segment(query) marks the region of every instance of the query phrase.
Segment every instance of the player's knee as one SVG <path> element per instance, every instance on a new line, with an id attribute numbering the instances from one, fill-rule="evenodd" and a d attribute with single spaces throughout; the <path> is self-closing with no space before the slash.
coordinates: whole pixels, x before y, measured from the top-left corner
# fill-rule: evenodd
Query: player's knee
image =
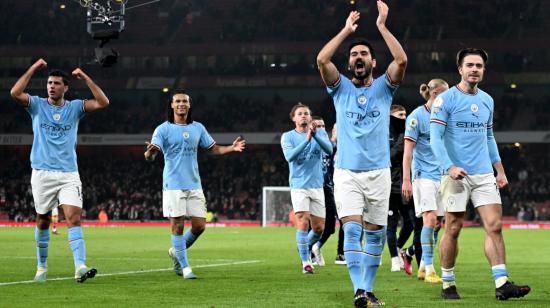
<path id="1" fill-rule="evenodd" d="M 202 234 L 205 230 L 205 224 L 201 224 L 199 225 L 193 225 L 192 228 L 192 233 L 196 236 L 198 236 Z"/>
<path id="2" fill-rule="evenodd" d="M 487 233 L 492 234 L 501 234 L 502 232 L 502 223 L 499 219 L 498 221 L 494 221 L 487 223 L 485 227 L 487 231 Z"/>
<path id="3" fill-rule="evenodd" d="M 319 224 L 316 225 L 312 227 L 314 228 L 312 228 L 315 233 L 320 234 L 324 232 L 324 226 Z"/>
<path id="4" fill-rule="evenodd" d="M 426 227 L 435 228 L 437 224 L 437 216 L 435 212 L 430 211 L 430 212 L 425 213 L 423 217 L 423 223 Z"/>
<path id="5" fill-rule="evenodd" d="M 37 217 L 36 224 L 38 229 L 43 230 L 48 229 L 50 224 L 51 219 L 49 216 L 43 215 L 37 215 Z"/>
<path id="6" fill-rule="evenodd" d="M 76 213 L 68 211 L 68 212 L 65 216 L 66 224 L 67 222 L 68 227 L 80 226 L 80 212 L 78 213 Z"/>
<path id="7" fill-rule="evenodd" d="M 463 224 L 462 222 L 454 222 L 456 223 L 448 224 L 446 227 L 446 234 L 454 238 L 458 238 L 459 235 L 462 228 Z"/>

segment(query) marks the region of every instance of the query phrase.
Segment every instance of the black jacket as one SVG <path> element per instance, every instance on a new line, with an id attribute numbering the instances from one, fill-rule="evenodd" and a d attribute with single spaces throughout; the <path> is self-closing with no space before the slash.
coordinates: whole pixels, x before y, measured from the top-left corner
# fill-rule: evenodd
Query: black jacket
<path id="1" fill-rule="evenodd" d="M 392 167 L 391 168 L 391 176 L 392 184 L 391 193 L 401 193 L 402 181 L 402 163 L 404 151 L 404 142 L 405 124 L 405 120 L 400 119 L 390 115 L 390 158 Z"/>

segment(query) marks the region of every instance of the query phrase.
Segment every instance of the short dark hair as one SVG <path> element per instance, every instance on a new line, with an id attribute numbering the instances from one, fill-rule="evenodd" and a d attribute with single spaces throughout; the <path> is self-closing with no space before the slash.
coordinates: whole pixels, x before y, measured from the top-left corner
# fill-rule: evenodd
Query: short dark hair
<path id="1" fill-rule="evenodd" d="M 390 113 L 392 113 L 396 111 L 406 111 L 405 107 L 401 105 L 396 104 L 392 104 L 394 105 L 391 105 L 390 109 Z"/>
<path id="2" fill-rule="evenodd" d="M 297 103 L 297 104 L 293 106 L 289 115 L 291 120 L 293 120 L 294 115 L 295 111 L 299 108 L 308 108 L 310 111 L 311 113 L 311 109 L 306 105 L 300 102 Z"/>
<path id="3" fill-rule="evenodd" d="M 466 48 L 459 51 L 456 58 L 457 60 L 457 65 L 458 67 L 462 66 L 464 58 L 468 55 L 479 55 L 483 60 L 485 65 L 487 64 L 488 60 L 488 56 L 487 52 L 482 49 L 478 48 Z"/>
<path id="4" fill-rule="evenodd" d="M 187 124 L 189 124 L 193 122 L 192 112 L 193 108 L 193 105 L 191 96 L 184 90 L 179 89 L 181 90 L 174 90 L 170 95 L 168 101 L 167 99 L 166 112 L 166 118 L 168 122 L 173 123 L 174 123 L 174 111 L 171 106 L 171 104 L 175 95 L 180 94 L 186 95 L 189 97 L 189 101 L 191 106 L 188 112 L 186 122 L 187 120 Z"/>
<path id="5" fill-rule="evenodd" d="M 63 71 L 55 69 L 56 70 L 52 70 L 49 72 L 49 76 L 57 77 L 61 77 L 64 84 L 64 85 L 68 86 L 69 84 L 69 80 L 68 82 L 69 77 L 68 74 Z"/>
<path id="6" fill-rule="evenodd" d="M 312 120 L 323 120 L 324 122 L 324 120 L 321 116 L 315 115 L 316 116 L 312 116 Z"/>
<path id="7" fill-rule="evenodd" d="M 376 59 L 374 50 L 372 46 L 366 39 L 362 38 L 358 38 L 358 39 L 353 40 L 348 47 L 348 58 L 350 54 L 352 48 L 359 45 L 363 45 L 367 46 L 371 55 L 372 59 Z"/>

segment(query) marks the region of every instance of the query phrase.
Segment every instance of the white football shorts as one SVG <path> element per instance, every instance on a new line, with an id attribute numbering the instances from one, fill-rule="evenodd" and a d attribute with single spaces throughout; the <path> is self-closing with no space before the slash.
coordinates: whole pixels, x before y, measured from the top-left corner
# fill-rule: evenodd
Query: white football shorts
<path id="1" fill-rule="evenodd" d="M 39 214 L 46 214 L 61 205 L 69 205 L 82 208 L 83 199 L 82 198 L 82 186 L 78 172 L 64 172 L 32 169 L 31 182 L 32 191 L 36 212 Z"/>

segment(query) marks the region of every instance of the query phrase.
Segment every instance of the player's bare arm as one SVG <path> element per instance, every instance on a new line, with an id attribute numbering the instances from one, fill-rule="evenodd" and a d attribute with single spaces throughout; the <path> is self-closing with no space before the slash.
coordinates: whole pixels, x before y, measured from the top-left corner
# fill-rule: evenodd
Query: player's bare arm
<path id="1" fill-rule="evenodd" d="M 357 22 L 360 17 L 360 13 L 356 11 L 352 11 L 348 17 L 342 30 L 322 48 L 317 57 L 317 63 L 320 73 L 325 85 L 330 86 L 334 85 L 339 80 L 339 73 L 335 65 L 330 61 L 339 47 L 345 40 L 350 35 L 355 32 L 358 26 Z"/>
<path id="2" fill-rule="evenodd" d="M 84 107 L 86 112 L 92 112 L 107 107 L 109 104 L 109 100 L 105 94 L 97 84 L 86 74 L 79 68 L 76 68 L 72 73 L 72 75 L 79 79 L 84 81 L 92 93 L 94 99 L 90 99 L 85 101 L 85 105 Z"/>
<path id="3" fill-rule="evenodd" d="M 47 67 L 47 62 L 41 58 L 32 65 L 29 68 L 18 80 L 12 88 L 10 92 L 11 97 L 19 104 L 25 107 L 27 107 L 29 103 L 29 95 L 25 92 L 26 86 L 27 88 L 28 83 L 35 72 L 39 70 Z"/>
<path id="4" fill-rule="evenodd" d="M 145 152 L 144 155 L 146 161 L 153 161 L 156 157 L 157 152 L 158 154 L 159 149 L 158 147 L 146 141 L 145 143 L 147 147 Z"/>
<path id="5" fill-rule="evenodd" d="M 498 161 L 494 163 L 493 166 L 497 172 L 496 178 L 497 184 L 497 185 L 499 188 L 503 188 L 507 186 L 508 185 L 508 181 L 505 173 L 504 168 L 501 161 Z"/>
<path id="6" fill-rule="evenodd" d="M 238 136 L 231 145 L 223 146 L 217 145 L 217 144 L 213 146 L 209 149 L 209 153 L 215 155 L 222 155 L 233 152 L 242 152 L 245 150 L 246 142 L 241 136 Z"/>
<path id="7" fill-rule="evenodd" d="M 404 140 L 405 143 L 404 148 L 403 161 L 402 166 L 403 164 L 402 194 L 404 198 L 408 201 L 412 196 L 411 172 L 412 155 L 414 148 L 416 144 L 414 141 L 407 139 Z"/>
<path id="8" fill-rule="evenodd" d="M 377 27 L 388 47 L 394 59 L 388 67 L 387 71 L 392 83 L 397 84 L 401 83 L 404 77 L 405 71 L 407 64 L 407 56 L 404 50 L 401 45 L 391 32 L 386 28 L 386 22 L 389 10 L 387 4 L 380 0 L 377 1 L 377 6 L 379 14 L 376 23 Z"/>

